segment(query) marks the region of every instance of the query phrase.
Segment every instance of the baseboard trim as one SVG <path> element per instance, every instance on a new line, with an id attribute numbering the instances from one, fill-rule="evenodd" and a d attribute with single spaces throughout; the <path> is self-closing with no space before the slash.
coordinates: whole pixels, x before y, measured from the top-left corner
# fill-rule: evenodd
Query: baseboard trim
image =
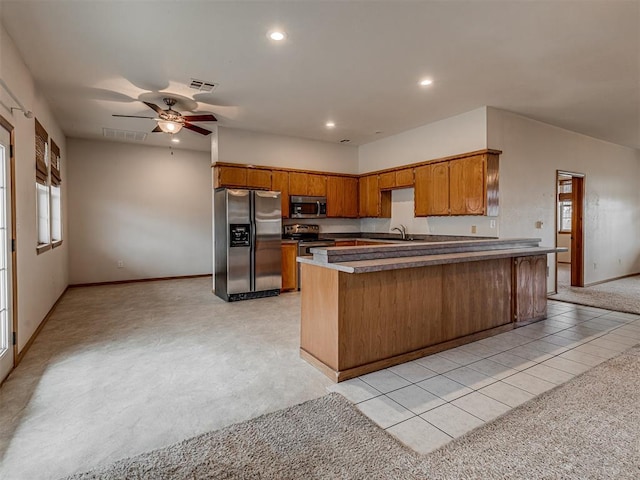
<path id="1" fill-rule="evenodd" d="M 95 286 L 114 285 L 132 283 L 146 282 L 161 281 L 183 279 L 197 278 L 212 277 L 212 274 L 197 274 L 193 275 L 175 276 L 164 277 L 160 277 L 137 279 L 121 280 L 115 281 L 99 282 L 87 283 L 73 284 L 69 285 L 69 288 L 86 287 Z"/>
<path id="2" fill-rule="evenodd" d="M 24 357 L 29 349 L 48 321 L 56 307 L 67 291 L 69 287 L 67 286 L 55 302 L 38 326 L 24 346 L 17 355 L 14 362 L 14 368 L 17 367 Z"/>
<path id="3" fill-rule="evenodd" d="M 584 285 L 584 287 L 589 287 L 606 283 L 618 280 L 635 276 L 640 275 L 640 272 L 636 273 L 634 273 L 621 276 L 608 279 L 600 281 L 587 284 Z"/>

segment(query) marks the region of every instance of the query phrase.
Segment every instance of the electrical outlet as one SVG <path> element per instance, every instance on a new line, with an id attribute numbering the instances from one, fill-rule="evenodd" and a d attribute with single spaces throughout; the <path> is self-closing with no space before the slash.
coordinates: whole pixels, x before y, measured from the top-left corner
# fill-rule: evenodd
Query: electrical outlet
<path id="1" fill-rule="evenodd" d="M 593 269 L 596 270 L 597 268 L 597 264 L 595 261 L 593 264 Z"/>
<path id="2" fill-rule="evenodd" d="M 117 263 L 117 268 L 122 268 L 124 267 L 124 263 L 123 260 L 118 260 Z"/>
<path id="3" fill-rule="evenodd" d="M 471 228 L 471 233 L 473 234 L 477 233 L 477 227 L 476 225 L 472 225 Z"/>
<path id="4" fill-rule="evenodd" d="M 490 220 L 490 228 L 492 228 L 492 229 L 496 228 L 496 221 L 494 220 Z"/>

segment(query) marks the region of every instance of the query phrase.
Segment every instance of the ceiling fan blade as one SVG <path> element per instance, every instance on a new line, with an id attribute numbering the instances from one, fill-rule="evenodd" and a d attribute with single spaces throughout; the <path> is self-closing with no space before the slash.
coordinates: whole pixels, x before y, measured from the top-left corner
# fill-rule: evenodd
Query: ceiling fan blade
<path id="1" fill-rule="evenodd" d="M 189 123 L 184 123 L 184 128 L 188 129 L 203 135 L 208 135 L 212 133 L 212 132 L 203 128 L 193 125 Z"/>
<path id="2" fill-rule="evenodd" d="M 183 117 L 186 121 L 191 122 L 213 122 L 217 121 L 217 119 L 214 115 L 210 114 L 205 114 L 201 115 L 183 115 Z"/>
<path id="3" fill-rule="evenodd" d="M 152 133 L 156 133 L 160 132 L 161 133 L 162 131 L 159 126 L 156 126 L 152 131 Z"/>
<path id="4" fill-rule="evenodd" d="M 116 117 L 135 118 L 153 119 L 154 117 L 139 116 L 129 115 L 121 115 L 113 114 L 112 116 Z"/>
<path id="5" fill-rule="evenodd" d="M 142 102 L 157 113 L 159 114 L 163 113 L 163 110 L 158 106 L 154 104 L 149 102 L 144 101 Z"/>

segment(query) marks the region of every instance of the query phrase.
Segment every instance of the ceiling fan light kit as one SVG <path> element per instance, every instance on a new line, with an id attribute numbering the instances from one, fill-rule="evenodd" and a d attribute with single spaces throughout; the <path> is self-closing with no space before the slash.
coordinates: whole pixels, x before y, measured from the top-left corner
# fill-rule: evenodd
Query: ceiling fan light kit
<path id="1" fill-rule="evenodd" d="M 209 135 L 211 131 L 192 124 L 191 122 L 216 122 L 217 120 L 215 116 L 211 114 L 185 115 L 171 108 L 176 104 L 176 99 L 168 97 L 164 97 L 163 102 L 169 107 L 165 110 L 150 102 L 143 101 L 143 103 L 156 112 L 158 116 L 158 118 L 129 115 L 112 115 L 116 117 L 141 118 L 153 119 L 157 122 L 157 126 L 152 130 L 152 134 L 160 132 L 164 133 L 175 134 L 181 131 L 183 127 L 194 132 L 204 135 Z"/>
<path id="2" fill-rule="evenodd" d="M 175 134 L 181 131 L 183 126 L 181 123 L 172 121 L 164 120 L 158 120 L 158 126 L 162 132 L 166 133 Z"/>

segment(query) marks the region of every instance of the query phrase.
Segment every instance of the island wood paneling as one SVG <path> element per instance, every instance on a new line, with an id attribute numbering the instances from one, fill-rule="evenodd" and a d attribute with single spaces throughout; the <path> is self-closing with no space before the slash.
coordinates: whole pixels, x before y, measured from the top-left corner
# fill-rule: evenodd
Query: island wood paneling
<path id="1" fill-rule="evenodd" d="M 301 270 L 302 282 L 305 286 L 305 290 L 314 291 L 314 295 L 302 295 L 301 308 L 301 318 L 308 321 L 301 321 L 301 347 L 334 371 L 338 371 L 338 320 L 339 316 L 338 309 L 339 304 L 337 300 L 339 296 L 338 281 L 338 271 L 306 264 L 301 264 Z"/>
<path id="2" fill-rule="evenodd" d="M 442 341 L 448 340 L 511 322 L 512 272 L 511 258 L 504 258 L 491 260 L 452 264 L 446 265 L 443 274 L 443 315 L 448 321 L 443 324 L 443 330 L 440 337 Z"/>
<path id="3" fill-rule="evenodd" d="M 341 371 L 418 349 L 438 342 L 442 321 L 442 266 L 388 271 L 354 275 L 341 272 L 340 279 L 339 318 L 340 352 L 339 367 Z"/>
<path id="4" fill-rule="evenodd" d="M 330 377 L 339 381 L 422 356 L 439 344 L 456 341 L 460 344 L 477 339 L 482 332 L 501 331 L 512 326 L 512 258 L 490 260 L 356 274 L 352 274 L 314 265 L 302 264 L 302 283 L 301 349 L 307 358 L 311 357 L 328 367 L 324 372 L 333 371 Z"/>

